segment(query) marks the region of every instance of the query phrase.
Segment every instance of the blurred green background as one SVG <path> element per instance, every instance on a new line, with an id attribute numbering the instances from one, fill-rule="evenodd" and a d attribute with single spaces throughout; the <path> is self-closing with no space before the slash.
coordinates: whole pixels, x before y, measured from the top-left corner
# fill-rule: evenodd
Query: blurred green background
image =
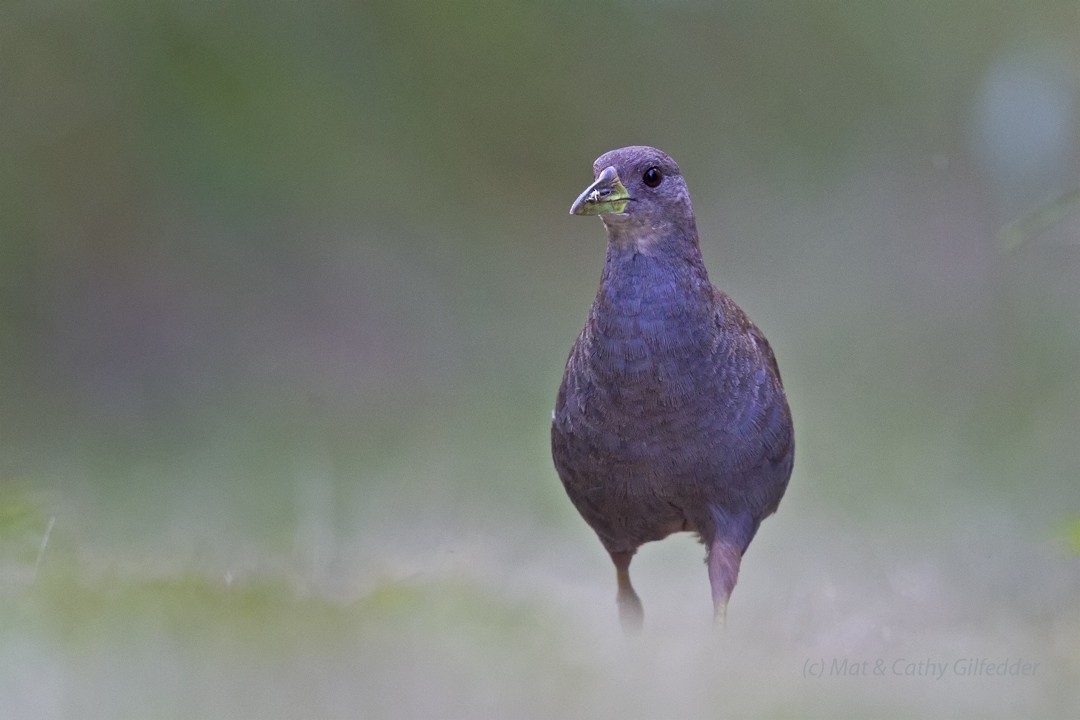
<path id="1" fill-rule="evenodd" d="M 1080 7 L 1075 0 L 948 2 L 463 2 L 6 1 L 0 7 L 0 718 L 823 717 L 1067 717 L 1080 700 L 1080 211 L 1074 209 L 1018 242 L 1003 243 L 1001 230 L 1080 182 Z M 723 637 L 712 634 L 703 551 L 687 536 L 642 549 L 634 577 L 647 609 L 646 635 L 628 642 L 617 632 L 610 561 L 564 495 L 548 456 L 549 417 L 566 356 L 594 294 L 605 250 L 602 224 L 566 215 L 601 152 L 627 144 L 659 145 L 679 161 L 693 194 L 711 278 L 746 307 L 776 348 L 796 421 L 799 448 L 789 493 L 748 554 Z M 954 663 L 966 657 L 1039 663 L 1029 677 L 959 676 Z M 838 677 L 829 670 L 840 660 L 885 662 L 885 676 Z M 910 661 L 949 664 L 944 678 L 903 675 Z"/>

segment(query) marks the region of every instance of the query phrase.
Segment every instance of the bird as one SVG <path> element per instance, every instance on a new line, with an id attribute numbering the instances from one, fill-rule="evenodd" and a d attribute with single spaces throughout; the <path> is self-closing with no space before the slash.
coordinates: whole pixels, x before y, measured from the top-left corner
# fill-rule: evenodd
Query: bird
<path id="1" fill-rule="evenodd" d="M 599 216 L 607 231 L 606 256 L 598 289 L 582 329 L 570 351 L 552 417 L 551 440 L 553 463 L 571 502 L 598 537 L 616 567 L 616 606 L 621 626 L 628 634 L 642 630 L 645 611 L 628 575 L 631 560 L 641 545 L 684 531 L 695 533 L 705 547 L 715 625 L 723 627 L 743 556 L 763 519 L 776 511 L 792 473 L 794 453 L 793 421 L 775 355 L 763 333 L 728 295 L 712 286 L 704 264 L 690 195 L 678 165 L 665 152 L 649 146 L 630 146 L 604 153 L 593 163 L 593 182 L 573 201 L 571 216 Z"/>

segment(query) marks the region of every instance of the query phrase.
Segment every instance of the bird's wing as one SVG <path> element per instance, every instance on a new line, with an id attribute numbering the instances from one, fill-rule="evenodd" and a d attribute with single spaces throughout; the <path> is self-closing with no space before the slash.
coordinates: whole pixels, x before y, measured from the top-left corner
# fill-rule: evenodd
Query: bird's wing
<path id="1" fill-rule="evenodd" d="M 727 361 L 741 368 L 740 373 L 754 385 L 754 391 L 744 396 L 747 401 L 735 421 L 749 432 L 739 434 L 738 440 L 753 439 L 748 446 L 738 441 L 740 460 L 739 465 L 752 467 L 763 462 L 767 464 L 784 463 L 793 450 L 792 421 L 775 355 L 765 336 L 749 317 L 728 295 L 714 288 L 714 297 L 717 309 L 717 322 L 730 346 Z"/>

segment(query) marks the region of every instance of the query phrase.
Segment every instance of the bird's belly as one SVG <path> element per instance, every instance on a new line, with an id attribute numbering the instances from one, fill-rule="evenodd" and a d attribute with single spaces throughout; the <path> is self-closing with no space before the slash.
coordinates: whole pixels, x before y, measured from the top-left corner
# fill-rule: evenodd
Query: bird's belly
<path id="1" fill-rule="evenodd" d="M 572 501 L 609 549 L 632 548 L 646 542 L 661 539 L 674 532 L 694 529 L 685 509 L 701 491 L 704 478 L 708 475 L 701 458 L 691 458 L 685 447 L 702 446 L 697 443 L 677 443 L 654 428 L 632 427 L 632 423 L 609 423 L 602 426 L 580 423 L 574 429 L 560 428 L 558 421 L 553 428 L 553 453 L 559 474 Z"/>
<path id="2" fill-rule="evenodd" d="M 567 493 L 583 517 L 599 536 L 606 547 L 612 551 L 629 551 L 644 543 L 661 539 L 675 532 L 694 529 L 686 515 L 676 503 L 677 496 L 670 496 L 650 478 L 624 472 L 614 472 L 605 476 L 602 470 L 581 483 L 565 482 Z"/>

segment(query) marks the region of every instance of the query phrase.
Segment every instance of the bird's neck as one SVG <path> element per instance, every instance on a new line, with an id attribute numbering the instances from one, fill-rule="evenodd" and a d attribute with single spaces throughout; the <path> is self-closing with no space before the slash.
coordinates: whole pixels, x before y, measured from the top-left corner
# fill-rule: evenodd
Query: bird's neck
<path id="1" fill-rule="evenodd" d="M 695 234 L 691 236 L 654 235 L 648 244 L 634 240 L 638 233 L 631 233 L 621 236 L 610 227 L 606 258 L 598 299 L 607 292 L 611 300 L 673 302 L 683 305 L 688 303 L 712 305 L 712 289 Z"/>
<path id="2" fill-rule="evenodd" d="M 594 325 L 600 334 L 595 341 L 627 340 L 631 337 L 664 335 L 667 342 L 679 344 L 693 339 L 683 332 L 686 328 L 711 324 L 715 306 L 712 287 L 696 244 L 685 247 L 686 251 L 678 253 L 667 252 L 652 254 L 638 251 L 633 245 L 609 242 L 602 280 L 592 310 Z"/>

